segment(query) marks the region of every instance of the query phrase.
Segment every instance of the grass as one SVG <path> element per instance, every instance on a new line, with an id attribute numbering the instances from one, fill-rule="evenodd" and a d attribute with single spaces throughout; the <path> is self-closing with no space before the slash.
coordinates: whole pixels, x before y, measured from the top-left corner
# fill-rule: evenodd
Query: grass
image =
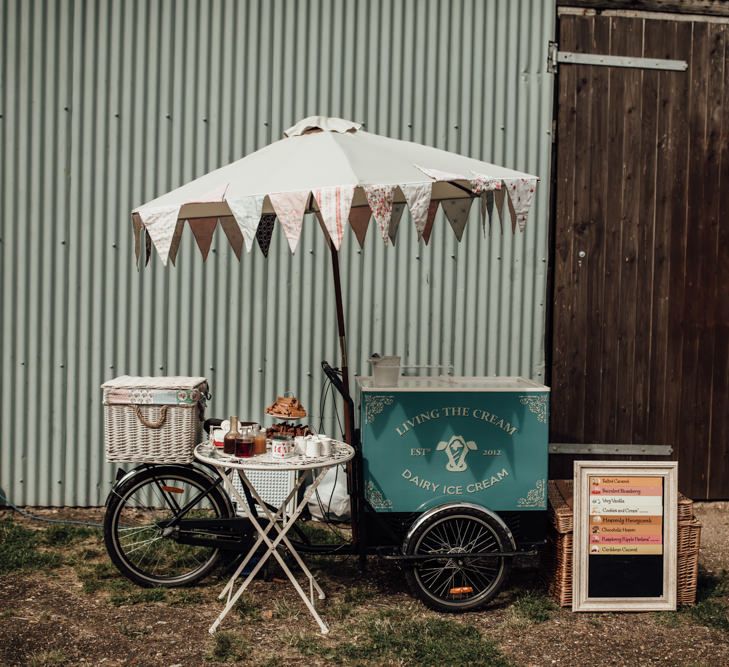
<path id="1" fill-rule="evenodd" d="M 54 546 L 65 546 L 83 541 L 91 537 L 101 537 L 100 529 L 85 526 L 61 524 L 53 524 L 44 531 L 44 542 L 49 545 Z"/>
<path id="2" fill-rule="evenodd" d="M 209 653 L 207 659 L 212 661 L 227 662 L 238 662 L 246 659 L 250 652 L 250 646 L 244 639 L 231 632 L 217 632 L 213 638 L 213 644 Z"/>
<path id="3" fill-rule="evenodd" d="M 2 519 L 0 523 L 0 575 L 19 570 L 41 570 L 59 566 L 62 560 L 59 554 L 41 550 L 43 533 L 28 529 L 18 524 L 12 519 Z"/>
<path id="4" fill-rule="evenodd" d="M 543 593 L 536 591 L 528 591 L 519 595 L 511 606 L 511 610 L 514 616 L 523 621 L 533 624 L 546 622 L 552 617 L 553 613 L 557 610 L 557 606 L 553 600 Z"/>
<path id="5" fill-rule="evenodd" d="M 697 583 L 697 601 L 696 605 L 686 608 L 685 612 L 698 624 L 723 631 L 729 633 L 729 598 L 729 574 L 724 569 L 717 574 L 709 573 L 701 568 Z"/>
<path id="6" fill-rule="evenodd" d="M 27 657 L 25 664 L 29 667 L 47 667 L 59 665 L 65 665 L 68 661 L 65 655 L 60 650 L 44 650 L 32 654 Z"/>
<path id="7" fill-rule="evenodd" d="M 346 589 L 342 598 L 336 601 L 328 608 L 326 613 L 337 620 L 343 620 L 349 616 L 354 612 L 365 602 L 375 596 L 376 592 L 365 586 L 351 586 Z"/>
<path id="8" fill-rule="evenodd" d="M 510 663 L 500 651 L 494 642 L 487 639 L 475 628 L 447 618 L 431 616 L 424 619 L 405 618 L 394 609 L 367 615 L 358 623 L 358 633 L 354 639 L 332 646 L 311 635 L 302 635 L 293 642 L 303 656 L 322 658 L 333 663 L 347 665 L 395 663 L 401 665 L 447 665 L 454 667 L 461 665 L 488 665 L 492 667 L 507 667 Z"/>

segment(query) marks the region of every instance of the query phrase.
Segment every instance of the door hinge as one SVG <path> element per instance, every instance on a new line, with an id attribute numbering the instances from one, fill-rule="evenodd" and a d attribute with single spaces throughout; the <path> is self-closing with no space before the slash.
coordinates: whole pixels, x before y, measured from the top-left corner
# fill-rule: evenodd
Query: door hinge
<path id="1" fill-rule="evenodd" d="M 565 51 L 560 51 L 557 42 L 549 41 L 547 71 L 556 74 L 559 64 L 572 64 L 629 68 L 675 71 L 685 71 L 689 68 L 686 60 L 678 60 L 597 54 L 580 53 Z"/>

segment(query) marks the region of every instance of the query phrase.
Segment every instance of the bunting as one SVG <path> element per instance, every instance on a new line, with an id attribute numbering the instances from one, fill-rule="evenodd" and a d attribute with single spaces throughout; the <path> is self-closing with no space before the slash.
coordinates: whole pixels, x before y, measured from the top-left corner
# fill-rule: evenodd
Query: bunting
<path id="1" fill-rule="evenodd" d="M 369 206 L 378 225 L 383 239 L 387 245 L 389 239 L 389 225 L 391 218 L 395 186 L 389 186 L 365 185 L 363 187 Z"/>
<path id="2" fill-rule="evenodd" d="M 428 217 L 428 210 L 431 198 L 432 186 L 432 182 L 410 184 L 399 186 L 404 195 L 410 210 L 411 216 L 417 232 L 418 239 L 422 238 L 423 233 Z"/>
<path id="3" fill-rule="evenodd" d="M 188 220 L 189 224 L 196 241 L 204 262 L 208 257 L 218 219 L 216 218 L 199 218 Z"/>
<path id="4" fill-rule="evenodd" d="M 342 242 L 345 224 L 348 218 L 354 193 L 355 186 L 344 186 L 321 189 L 312 191 L 321 215 L 321 219 L 335 248 L 339 250 Z"/>
<path id="5" fill-rule="evenodd" d="M 170 206 L 156 207 L 138 210 L 137 212 L 146 229 L 149 236 L 165 267 L 168 261 L 170 248 L 175 230 L 181 205 Z"/>
<path id="6" fill-rule="evenodd" d="M 310 193 L 309 191 L 300 191 L 296 192 L 278 193 L 268 195 L 271 203 L 282 226 L 290 248 L 291 252 L 295 252 L 299 242 L 304 217 Z"/>
<path id="7" fill-rule="evenodd" d="M 234 199 L 236 198 L 226 199 L 226 202 L 240 230 L 245 241 L 247 253 L 251 251 L 256 233 L 261 217 L 265 195 L 254 195 L 249 197 Z"/>
<path id="8" fill-rule="evenodd" d="M 368 206 L 352 207 L 349 214 L 349 222 L 354 232 L 361 249 L 364 248 L 364 243 L 370 219 L 372 216 L 372 212 Z"/>

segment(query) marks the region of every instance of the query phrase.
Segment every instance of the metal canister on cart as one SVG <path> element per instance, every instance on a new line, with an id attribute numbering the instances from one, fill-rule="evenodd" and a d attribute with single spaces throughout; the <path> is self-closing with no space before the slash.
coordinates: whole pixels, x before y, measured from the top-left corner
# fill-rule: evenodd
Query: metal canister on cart
<path id="1" fill-rule="evenodd" d="M 291 436 L 287 435 L 277 435 L 272 437 L 271 442 L 271 457 L 277 459 L 284 459 L 292 455 L 293 447 L 293 440 Z"/>

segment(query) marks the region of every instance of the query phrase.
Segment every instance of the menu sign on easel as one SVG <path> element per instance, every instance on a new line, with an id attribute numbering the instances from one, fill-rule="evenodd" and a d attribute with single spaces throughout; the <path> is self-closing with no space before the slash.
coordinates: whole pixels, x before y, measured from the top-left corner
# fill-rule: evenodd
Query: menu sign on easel
<path id="1" fill-rule="evenodd" d="M 575 521 L 573 610 L 623 609 L 675 609 L 676 497 L 676 463 L 576 462 L 575 467 Z"/>

